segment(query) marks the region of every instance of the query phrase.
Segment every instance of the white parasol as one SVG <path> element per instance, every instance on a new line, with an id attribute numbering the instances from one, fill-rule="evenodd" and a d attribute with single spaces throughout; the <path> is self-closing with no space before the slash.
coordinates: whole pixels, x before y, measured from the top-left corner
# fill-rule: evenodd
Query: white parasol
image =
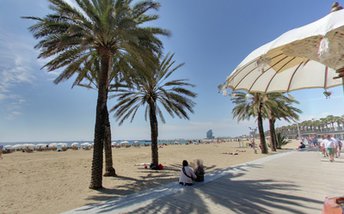
<path id="1" fill-rule="evenodd" d="M 344 12 L 337 2 L 332 7 L 332 12 L 323 18 L 305 26 L 286 32 L 276 39 L 262 46 L 254 51 L 246 57 L 228 77 L 224 85 L 223 89 L 230 88 L 234 90 L 238 90 L 242 89 L 251 92 L 287 92 L 299 89 L 308 88 L 322 88 L 326 89 L 332 87 L 337 86 L 342 84 L 343 71 L 344 65 Z"/>

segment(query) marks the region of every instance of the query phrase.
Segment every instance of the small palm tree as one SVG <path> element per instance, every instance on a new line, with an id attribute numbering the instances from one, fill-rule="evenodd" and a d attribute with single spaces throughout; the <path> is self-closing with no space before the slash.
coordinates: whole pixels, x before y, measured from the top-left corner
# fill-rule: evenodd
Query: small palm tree
<path id="1" fill-rule="evenodd" d="M 283 146 L 287 144 L 290 143 L 290 140 L 286 139 L 287 138 L 280 133 L 277 133 L 276 137 L 277 149 L 282 149 L 282 145 Z"/>
<path id="2" fill-rule="evenodd" d="M 149 58 L 153 55 L 160 53 L 162 48 L 162 42 L 155 36 L 160 35 L 168 35 L 168 32 L 159 28 L 154 28 L 143 25 L 150 21 L 156 20 L 158 16 L 154 14 L 147 14 L 150 10 L 159 8 L 159 4 L 149 0 L 145 0 L 134 3 L 132 0 L 76 0 L 77 8 L 70 5 L 63 0 L 50 0 L 50 9 L 54 12 L 42 18 L 36 17 L 23 17 L 37 21 L 29 28 L 32 32 L 35 38 L 40 40 L 35 47 L 40 49 L 40 58 L 49 58 L 49 62 L 44 66 L 49 72 L 58 69 L 64 69 L 54 82 L 57 83 L 70 78 L 89 62 L 90 57 L 97 55 L 100 60 L 100 67 L 98 74 L 99 81 L 94 140 L 94 146 L 90 187 L 92 189 L 98 189 L 102 187 L 103 142 L 105 138 L 106 122 L 106 104 L 108 96 L 108 82 L 112 67 L 114 58 L 124 55 L 128 53 L 139 58 Z"/>
<path id="3" fill-rule="evenodd" d="M 162 122 L 166 123 L 161 108 L 162 106 L 172 117 L 176 116 L 182 118 L 189 119 L 188 112 L 193 113 L 193 108 L 195 104 L 191 99 L 196 97 L 195 93 L 187 89 L 186 87 L 193 87 L 195 86 L 182 79 L 168 81 L 167 79 L 179 68 L 184 64 L 180 64 L 174 67 L 175 61 L 173 61 L 174 54 L 167 54 L 157 65 L 152 68 L 148 67 L 136 67 L 137 75 L 132 76 L 131 85 L 123 85 L 114 87 L 114 90 L 118 92 L 112 96 L 117 97 L 119 102 L 110 111 L 115 111 L 115 115 L 120 125 L 127 119 L 130 118 L 132 123 L 138 109 L 142 106 L 146 106 L 145 120 L 149 114 L 149 117 L 151 132 L 152 163 L 157 167 L 159 163 L 158 158 L 158 126 L 157 115 L 159 115 Z M 143 72 L 139 69 L 144 69 L 147 71 Z"/>
<path id="4" fill-rule="evenodd" d="M 260 137 L 260 147 L 263 154 L 267 154 L 268 150 L 265 137 L 263 125 L 263 120 L 266 116 L 269 111 L 269 108 L 274 105 L 273 101 L 269 100 L 264 94 L 260 93 L 251 93 L 251 94 L 239 91 L 237 92 L 233 92 L 231 100 L 235 105 L 232 111 L 234 119 L 236 117 L 238 121 L 250 119 L 252 117 L 257 117 L 258 128 Z"/>
<path id="5" fill-rule="evenodd" d="M 271 143 L 271 147 L 272 151 L 276 151 L 277 148 L 276 137 L 275 125 L 276 119 L 283 119 L 289 122 L 292 121 L 298 120 L 299 116 L 297 115 L 302 112 L 301 110 L 293 106 L 293 104 L 298 104 L 298 100 L 297 102 L 292 96 L 277 92 L 273 92 L 275 93 L 270 93 L 266 94 L 267 98 L 268 99 L 273 102 L 269 102 L 265 103 L 272 106 L 268 106 L 268 110 L 267 114 L 269 121 L 270 135 Z"/>

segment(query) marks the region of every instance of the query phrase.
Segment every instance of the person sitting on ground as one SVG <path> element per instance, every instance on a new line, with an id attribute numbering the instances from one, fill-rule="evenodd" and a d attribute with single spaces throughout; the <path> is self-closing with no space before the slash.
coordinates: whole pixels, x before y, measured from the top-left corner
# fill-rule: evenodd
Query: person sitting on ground
<path id="1" fill-rule="evenodd" d="M 306 145 L 302 142 L 300 142 L 300 147 L 299 145 L 298 149 L 301 150 L 306 148 Z"/>
<path id="2" fill-rule="evenodd" d="M 198 177 L 194 180 L 197 182 L 203 182 L 204 180 L 204 175 L 205 173 L 203 164 L 201 160 L 197 159 L 196 162 L 195 174 Z"/>
<path id="3" fill-rule="evenodd" d="M 183 185 L 184 186 L 192 186 L 193 182 L 192 184 L 193 179 L 196 179 L 197 177 L 194 172 L 192 168 L 191 168 L 186 160 L 183 160 L 182 164 L 183 166 L 181 170 L 179 180 L 179 184 Z"/>

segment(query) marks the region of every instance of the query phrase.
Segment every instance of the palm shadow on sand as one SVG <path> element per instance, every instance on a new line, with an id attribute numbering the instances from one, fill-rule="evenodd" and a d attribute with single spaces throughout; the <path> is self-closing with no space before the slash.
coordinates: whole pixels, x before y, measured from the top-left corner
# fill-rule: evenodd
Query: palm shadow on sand
<path id="1" fill-rule="evenodd" d="M 171 165 L 164 168 L 164 170 L 154 170 L 139 168 L 138 171 L 141 174 L 140 179 L 137 179 L 130 177 L 119 175 L 110 179 L 117 180 L 125 180 L 131 183 L 128 185 L 119 185 L 109 188 L 105 188 L 98 190 L 98 194 L 90 196 L 86 199 L 93 201 L 97 201 L 102 202 L 109 200 L 113 200 L 118 199 L 124 196 L 127 196 L 134 193 L 143 191 L 152 188 L 156 187 L 160 187 L 166 184 L 169 184 L 174 182 L 177 183 L 179 174 L 181 167 L 182 166 L 178 164 L 174 164 L 176 165 Z M 205 172 L 210 171 L 216 168 L 216 165 L 209 166 L 205 166 Z M 92 205 L 98 202 L 91 202 L 86 205 Z"/>
<path id="2" fill-rule="evenodd" d="M 228 173 L 208 183 L 201 184 L 190 187 L 185 187 L 178 192 L 160 197 L 156 197 L 145 206 L 136 209 L 129 213 L 211 213 L 214 209 L 225 210 L 237 213 L 273 213 L 270 208 L 283 212 L 298 213 L 304 213 L 301 208 L 306 208 L 314 211 L 315 214 L 321 211 L 313 207 L 318 207 L 324 202 L 304 196 L 297 196 L 292 193 L 299 191 L 299 187 L 291 182 L 283 181 L 279 181 L 271 179 L 243 180 L 239 178 L 247 171 L 247 166 L 245 167 L 237 167 L 235 173 Z M 145 195 L 139 195 L 136 197 L 131 197 L 131 200 L 121 199 L 110 201 L 102 206 L 101 212 L 108 212 L 146 200 Z M 261 168 L 261 166 L 251 164 L 248 167 Z M 218 172 L 220 176 L 222 172 Z"/>

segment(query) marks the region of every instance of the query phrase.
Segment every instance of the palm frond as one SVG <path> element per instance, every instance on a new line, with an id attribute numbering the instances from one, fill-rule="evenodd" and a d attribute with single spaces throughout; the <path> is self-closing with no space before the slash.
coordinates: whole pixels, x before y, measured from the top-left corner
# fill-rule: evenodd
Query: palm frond
<path id="1" fill-rule="evenodd" d="M 193 113 L 193 109 L 196 104 L 191 100 L 198 95 L 185 87 L 195 87 L 185 80 L 175 80 L 167 81 L 168 78 L 179 68 L 184 64 L 173 67 L 175 62 L 173 59 L 174 54 L 168 54 L 163 58 L 161 58 L 158 65 L 148 65 L 141 61 L 134 65 L 133 69 L 136 69 L 136 76 L 131 78 L 134 86 L 124 89 L 128 92 L 122 92 L 123 88 L 119 87 L 117 92 L 122 91 L 116 96 L 119 102 L 112 110 L 117 112 L 115 114 L 122 119 L 126 119 L 129 117 L 123 117 L 125 109 L 129 109 L 129 99 L 134 99 L 139 95 L 141 99 L 141 105 L 146 105 L 145 118 L 146 120 L 148 115 L 150 106 L 155 106 L 152 112 L 154 112 L 158 115 L 162 122 L 166 122 L 165 121 L 161 107 L 172 117 L 178 116 L 176 117 L 189 119 L 188 112 Z M 126 94 L 122 93 L 129 93 L 130 90 L 130 97 Z"/>

